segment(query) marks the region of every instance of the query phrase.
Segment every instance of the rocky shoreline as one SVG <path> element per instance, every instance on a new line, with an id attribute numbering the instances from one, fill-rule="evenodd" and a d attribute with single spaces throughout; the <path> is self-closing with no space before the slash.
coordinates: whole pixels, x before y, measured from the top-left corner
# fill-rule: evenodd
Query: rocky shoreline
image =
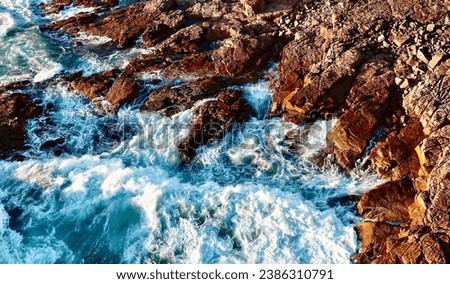
<path id="1" fill-rule="evenodd" d="M 41 29 L 73 36 L 75 45 L 79 34 L 109 37 L 106 47 L 120 49 L 139 47 L 148 49 L 148 53 L 136 57 L 122 68 L 86 76 L 81 73 L 59 76 L 49 81 L 61 80 L 70 84 L 70 89 L 91 100 L 100 112 L 115 112 L 122 106 L 139 98 L 146 99 L 139 110 L 158 112 L 168 117 L 192 107 L 202 99 L 211 99 L 195 108 L 190 134 L 177 146 L 182 159 L 188 163 L 198 147 L 221 139 L 231 124 L 247 119 L 251 109 L 239 91 L 229 90 L 229 86 L 269 79 L 274 92 L 270 115 L 295 123 L 313 121 L 320 118 L 336 118 L 337 122 L 328 136 L 329 146 L 326 150 L 344 170 L 349 171 L 356 167 L 369 167 L 387 182 L 363 195 L 358 204 L 358 211 L 365 221 L 355 226 L 362 247 L 354 257 L 355 263 L 450 263 L 450 195 L 447 188 L 450 183 L 450 143 L 450 1 L 374 0 L 310 1 L 278 0 L 150 0 L 119 7 L 118 0 L 53 0 L 47 5 L 40 5 L 47 15 L 54 14 L 71 5 L 97 8 L 92 12 L 84 12 L 49 24 Z M 18 82 L 0 88 L 0 127 L 6 138 L 0 144 L 0 158 L 22 159 L 17 155 L 25 146 L 25 121 L 44 112 L 21 92 L 34 83 Z M 156 71 L 164 78 L 186 82 L 176 87 L 166 86 L 148 93 L 143 86 L 143 75 Z M 279 78 L 274 79 L 267 75 L 267 65 L 278 61 Z"/>

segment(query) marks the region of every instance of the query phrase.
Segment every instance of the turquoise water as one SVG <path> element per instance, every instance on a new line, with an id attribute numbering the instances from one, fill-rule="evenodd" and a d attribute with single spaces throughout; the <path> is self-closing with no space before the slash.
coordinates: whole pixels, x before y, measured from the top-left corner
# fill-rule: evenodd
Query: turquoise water
<path id="1" fill-rule="evenodd" d="M 28 122 L 27 141 L 30 149 L 21 154 L 29 158 L 24 162 L 0 161 L 0 263 L 349 263 L 351 255 L 358 249 L 353 226 L 358 220 L 354 213 L 354 203 L 345 200 L 345 196 L 362 193 L 379 182 L 374 176 L 364 172 L 356 172 L 347 177 L 331 164 L 319 170 L 313 163 L 315 156 L 325 144 L 327 131 L 332 127 L 334 121 L 319 121 L 310 125 L 294 125 L 265 117 L 272 97 L 268 82 L 262 81 L 253 84 L 233 87 L 242 90 L 254 110 L 252 119 L 233 128 L 222 142 L 200 148 L 192 165 L 182 165 L 174 146 L 188 134 L 191 109 L 169 118 L 152 113 L 140 113 L 138 101 L 124 107 L 116 115 L 99 116 L 88 101 L 69 91 L 66 83 L 48 83 L 45 88 L 30 89 L 30 94 L 38 104 L 54 106 L 47 119 L 41 116 Z M 52 20 L 39 15 L 36 2 L 24 0 L 0 0 L 0 85 L 23 78 L 38 82 L 62 72 L 83 71 L 88 74 L 124 65 L 129 59 L 146 50 L 136 49 L 98 53 L 95 48 L 97 44 L 108 39 L 80 36 L 85 45 L 74 47 L 70 38 L 40 31 L 39 26 Z M 53 151 L 40 148 L 45 141 L 64 137 L 61 156 L 56 157 Z M 293 149 L 285 137 L 289 131 L 301 132 L 302 138 Z M 147 84 L 149 90 L 177 82 L 162 81 L 158 86 Z M 72 8 L 57 17 L 78 12 Z"/>

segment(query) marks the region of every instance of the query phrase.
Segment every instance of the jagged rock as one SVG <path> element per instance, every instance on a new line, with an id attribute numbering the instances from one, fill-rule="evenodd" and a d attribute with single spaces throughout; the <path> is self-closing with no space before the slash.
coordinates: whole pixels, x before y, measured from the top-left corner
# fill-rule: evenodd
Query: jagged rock
<path id="1" fill-rule="evenodd" d="M 236 76 L 257 69 L 262 69 L 269 59 L 273 57 L 273 52 L 267 52 L 274 43 L 274 38 L 268 35 L 264 35 L 255 38 L 247 37 L 237 37 L 226 40 L 221 47 L 220 47 L 211 54 L 211 58 L 215 67 L 215 73 L 226 76 Z"/>
<path id="2" fill-rule="evenodd" d="M 228 90 L 220 93 L 216 99 L 206 102 L 195 110 L 191 129 L 187 137 L 179 144 L 177 148 L 183 161 L 187 162 L 191 160 L 195 154 L 195 150 L 204 145 L 221 140 L 225 136 L 226 132 L 235 122 L 239 122 L 249 118 L 251 111 L 251 106 L 242 98 L 242 94 L 238 91 Z"/>
<path id="3" fill-rule="evenodd" d="M 166 77 L 171 79 L 184 78 L 188 79 L 193 76 L 200 78 L 216 76 L 215 67 L 212 61 L 210 52 L 204 52 L 186 56 L 181 59 L 174 62 L 169 65 L 164 69 L 163 74 Z"/>
<path id="4" fill-rule="evenodd" d="M 230 1 L 222 0 L 214 0 L 210 1 L 199 1 L 190 6 L 186 11 L 191 17 L 203 19 L 220 18 L 229 16 L 233 11 L 233 4 L 235 4 Z"/>
<path id="5" fill-rule="evenodd" d="M 141 110 L 159 111 L 168 116 L 191 107 L 199 100 L 221 94 L 196 109 L 189 135 L 177 146 L 182 159 L 189 162 L 198 147 L 221 139 L 230 125 L 247 117 L 251 110 L 237 91 L 220 91 L 228 85 L 239 85 L 262 78 L 267 62 L 278 60 L 282 49 L 278 80 L 272 83 L 274 91 L 271 114 L 295 123 L 323 118 L 339 118 L 328 137 L 331 142 L 327 150 L 344 169 L 351 170 L 360 157 L 382 177 L 391 181 L 365 194 L 360 201 L 361 216 L 377 222 L 364 222 L 356 227 L 361 244 L 361 249 L 354 259 L 359 263 L 442 263 L 450 261 L 450 197 L 447 192 L 450 185 L 450 152 L 448 144 L 450 117 L 449 79 L 450 1 L 377 0 L 365 1 L 215 0 L 179 1 L 180 5 L 174 0 L 156 0 L 137 3 L 116 9 L 107 8 L 117 4 L 116 0 L 101 2 L 97 0 L 55 0 L 55 12 L 70 4 L 97 5 L 95 12 L 78 14 L 47 26 L 76 36 L 81 32 L 90 35 L 108 36 L 116 47 L 134 46 L 147 48 L 148 53 L 132 60 L 122 73 L 100 74 L 73 80 L 72 87 L 92 99 L 107 98 L 116 108 L 136 98 L 139 85 L 135 79 L 150 72 L 156 72 L 166 79 L 189 81 L 178 87 L 164 87 L 152 93 Z M 223 83 L 216 81 L 217 76 L 224 76 Z"/>
<path id="6" fill-rule="evenodd" d="M 346 169 L 353 168 L 356 160 L 363 152 L 368 144 L 380 122 L 380 118 L 383 118 L 391 97 L 395 94 L 394 81 L 395 76 L 390 63 L 382 58 L 375 57 L 365 62 L 361 67 L 358 75 L 355 79 L 350 89 L 346 102 L 347 107 L 349 110 L 340 117 L 328 137 L 335 144 L 335 149 L 334 153 L 339 164 Z M 344 89 L 342 96 L 346 95 Z"/>
<path id="7" fill-rule="evenodd" d="M 438 162 L 442 159 L 446 149 L 450 146 L 450 125 L 447 125 L 436 131 L 432 133 L 422 141 L 419 147 L 420 148 L 421 166 L 427 175 L 431 172 Z"/>
<path id="8" fill-rule="evenodd" d="M 414 264 L 423 263 L 442 264 L 447 263 L 448 255 L 447 249 L 449 245 L 448 238 L 445 234 L 438 234 L 430 232 L 430 227 L 418 226 L 412 228 L 407 232 L 402 231 L 398 226 L 393 226 L 385 223 L 373 222 L 365 222 L 358 225 L 356 228 L 362 247 L 361 252 L 355 255 L 354 258 L 357 263 L 388 263 L 393 264 L 397 263 Z M 399 236 L 404 234 L 404 237 Z"/>
<path id="9" fill-rule="evenodd" d="M 144 11 L 148 13 L 153 13 L 159 11 L 166 12 L 175 9 L 177 5 L 177 1 L 175 0 L 152 0 L 146 2 L 144 7 Z"/>
<path id="10" fill-rule="evenodd" d="M 424 133 L 428 135 L 446 124 L 450 119 L 450 98 L 448 95 L 450 87 L 450 78 L 447 73 L 450 69 L 450 60 L 445 63 L 438 66 L 434 72 L 427 72 L 423 79 L 406 95 L 403 101 L 403 105 L 408 115 L 419 118 L 424 128 Z"/>
<path id="11" fill-rule="evenodd" d="M 390 240 L 400 232 L 400 227 L 390 225 L 386 223 L 378 222 L 363 222 L 355 226 L 355 227 L 361 247 L 360 252 L 352 257 L 358 263 L 370 263 L 375 261 L 378 257 L 382 256 L 385 251 L 387 246 L 393 242 Z M 390 262 L 395 264 L 395 261 Z"/>
<path id="12" fill-rule="evenodd" d="M 283 52 L 282 67 L 280 67 L 280 86 L 273 100 L 272 112 L 286 112 L 291 115 L 293 122 L 299 122 L 305 119 L 315 119 L 321 114 L 330 113 L 335 112 L 345 102 L 347 94 L 356 75 L 355 69 L 362 62 L 363 54 L 357 49 L 351 49 L 347 50 L 342 46 L 335 46 L 326 54 L 327 58 L 321 61 L 314 46 L 304 45 L 302 41 L 296 41 L 287 46 Z M 323 41 L 316 38 L 316 41 L 311 41 L 316 47 Z M 286 66 L 283 64 L 286 59 Z"/>
<path id="13" fill-rule="evenodd" d="M 151 47 L 159 43 L 168 38 L 175 33 L 181 28 L 184 23 L 185 19 L 185 15 L 175 13 L 171 14 L 166 14 L 164 13 L 159 15 L 156 19 L 154 19 L 152 24 L 147 26 L 141 36 L 142 42 L 145 47 Z M 179 42 L 180 45 L 184 42 Z M 189 35 L 184 36 L 187 38 Z"/>
<path id="14" fill-rule="evenodd" d="M 445 15 L 445 11 L 449 9 L 444 6 L 444 3 L 441 1 L 438 2 L 434 1 L 423 1 L 419 3 L 413 0 L 387 0 L 392 10 L 392 15 L 400 19 L 404 19 L 406 17 L 411 17 L 411 19 L 415 20 L 423 24 L 429 23 L 432 21 L 437 21 L 442 19 Z"/>
<path id="15" fill-rule="evenodd" d="M 135 78 L 127 74 L 122 74 L 115 79 L 108 92 L 106 96 L 106 100 L 110 103 L 117 108 L 121 106 L 126 103 L 129 103 L 136 99 L 138 94 L 139 89 L 139 85 Z"/>
<path id="16" fill-rule="evenodd" d="M 409 214 L 409 207 L 414 203 L 414 199 L 417 192 L 410 181 L 405 180 L 399 181 L 387 182 L 371 190 L 363 195 L 358 203 L 358 213 L 365 219 L 370 219 L 371 221 L 397 223 L 408 222 L 411 218 Z"/>
<path id="17" fill-rule="evenodd" d="M 25 128 L 26 121 L 39 115 L 42 113 L 42 108 L 35 105 L 27 95 L 15 93 L 13 94 L 4 94 L 0 95 L 0 131 L 1 135 L 0 142 L 0 158 L 3 159 L 11 156 L 18 150 L 23 150 L 25 146 L 26 135 Z"/>
<path id="18" fill-rule="evenodd" d="M 416 120 L 411 119 L 399 132 L 395 131 L 388 134 L 387 137 L 378 142 L 370 152 L 369 157 L 372 164 L 372 168 L 382 177 L 389 180 L 397 180 L 405 177 L 409 177 L 413 179 L 417 178 L 420 170 L 420 162 L 415 150 L 424 137 L 421 124 Z"/>
<path id="19" fill-rule="evenodd" d="M 117 6 L 119 2 L 119 0 L 52 0 L 47 4 L 41 4 L 41 8 L 45 9 L 47 13 L 48 14 L 57 13 L 66 7 L 71 5 L 76 6 L 91 7 L 95 7 L 108 8 Z"/>
<path id="20" fill-rule="evenodd" d="M 59 29 L 75 36 L 81 31 L 89 35 L 107 36 L 119 48 L 123 48 L 128 46 L 135 42 L 145 31 L 145 39 L 149 40 L 153 36 L 154 40 L 161 39 L 169 35 L 184 22 L 184 18 L 179 11 L 171 11 L 166 7 L 175 7 L 173 6 L 164 6 L 164 12 L 158 9 L 162 7 L 157 6 L 151 11 L 145 9 L 146 5 L 153 2 L 137 3 L 114 10 L 110 11 L 106 16 L 101 17 L 95 13 L 82 14 L 78 14 L 71 18 L 55 22 L 47 26 L 49 29 Z M 165 33 L 157 35 L 155 34 L 162 31 L 165 26 Z M 154 25 L 160 25 L 159 28 L 150 27 Z"/>
<path id="21" fill-rule="evenodd" d="M 371 138 L 377 125 L 377 118 L 370 112 L 367 109 L 363 108 L 358 110 L 350 110 L 340 117 L 338 121 L 328 136 L 328 139 L 332 141 L 335 146 L 334 155 L 335 153 L 336 160 L 342 167 L 348 170 L 353 168 L 356 160 L 363 152 L 368 142 Z"/>
<path id="22" fill-rule="evenodd" d="M 242 33 L 243 33 L 243 29 L 242 24 L 238 21 L 218 21 L 220 22 L 215 22 L 211 24 L 211 25 L 207 30 L 206 36 L 205 39 L 210 42 L 214 42 L 218 40 L 222 40 L 237 36 L 238 35 Z"/>
<path id="23" fill-rule="evenodd" d="M 245 15 L 250 17 L 256 15 L 256 14 L 261 12 L 265 9 L 266 1 L 267 0 L 240 0 L 243 6 Z"/>
<path id="24" fill-rule="evenodd" d="M 195 24 L 180 30 L 172 35 L 159 45 L 156 48 L 160 50 L 170 50 L 170 52 L 191 53 L 200 52 L 202 48 L 201 45 L 203 41 L 205 34 L 205 29 L 200 25 Z"/>
<path id="25" fill-rule="evenodd" d="M 166 86 L 151 93 L 148 99 L 141 108 L 141 111 L 157 111 L 162 113 L 167 116 L 171 116 L 179 112 L 192 108 L 197 101 L 207 98 L 212 97 L 218 93 L 224 85 L 220 78 L 214 77 L 198 80 L 198 81 L 186 83 L 180 86 L 170 87 L 172 86 Z"/>
<path id="26" fill-rule="evenodd" d="M 429 205 L 426 218 L 426 224 L 433 228 L 433 231 L 447 233 L 450 229 L 450 193 L 448 189 L 450 185 L 450 147 L 447 146 L 431 172 L 430 172 L 427 190 L 429 194 Z"/>
<path id="27" fill-rule="evenodd" d="M 109 71 L 99 74 L 94 74 L 90 76 L 86 77 L 80 77 L 74 80 L 70 84 L 70 88 L 71 90 L 79 92 L 83 94 L 91 100 L 93 100 L 97 98 L 106 96 L 108 91 L 112 85 L 115 79 L 118 75 L 118 71 L 113 70 Z"/>

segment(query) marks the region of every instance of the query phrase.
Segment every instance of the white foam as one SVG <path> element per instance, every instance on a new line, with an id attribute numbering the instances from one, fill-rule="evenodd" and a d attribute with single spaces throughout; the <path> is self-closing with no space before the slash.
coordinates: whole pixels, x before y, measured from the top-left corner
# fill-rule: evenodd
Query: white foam
<path id="1" fill-rule="evenodd" d="M 2 37 L 6 35 L 15 25 L 15 23 L 14 18 L 10 15 L 6 13 L 0 13 L 0 37 Z"/>
<path id="2" fill-rule="evenodd" d="M 47 68 L 39 71 L 35 76 L 33 81 L 35 82 L 39 82 L 44 81 L 53 77 L 57 74 L 61 72 L 63 70 L 63 66 L 61 64 L 53 62 L 48 62 Z"/>
<path id="3" fill-rule="evenodd" d="M 92 45 L 102 45 L 107 43 L 111 41 L 111 38 L 104 36 L 87 35 L 86 33 L 82 32 L 80 32 L 78 36 L 77 35 L 76 40 L 81 42 L 85 44 Z"/>
<path id="4" fill-rule="evenodd" d="M 0 54 L 2 57 L 2 65 L 6 67 L 6 74 L 0 74 L 0 84 L 5 84 L 19 78 L 33 79 L 36 83 L 52 77 L 61 71 L 63 68 L 61 64 L 52 60 L 50 56 L 51 51 L 45 38 L 40 33 L 38 29 L 34 27 L 29 27 L 14 34 L 14 37 L 4 37 L 3 41 L 0 40 Z"/>
<path id="5" fill-rule="evenodd" d="M 266 116 L 270 107 L 271 100 L 272 94 L 269 85 L 269 81 L 262 80 L 256 83 L 249 83 L 239 87 L 234 87 L 231 89 L 237 89 L 243 91 L 243 96 L 249 103 L 252 107 L 254 111 L 256 111 L 258 118 L 262 119 Z"/>

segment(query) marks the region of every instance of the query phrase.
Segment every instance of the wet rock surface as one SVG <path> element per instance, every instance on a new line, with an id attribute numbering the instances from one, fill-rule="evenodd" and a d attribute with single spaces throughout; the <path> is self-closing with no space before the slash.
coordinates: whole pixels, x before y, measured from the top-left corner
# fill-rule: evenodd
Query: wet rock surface
<path id="1" fill-rule="evenodd" d="M 208 101 L 196 109 L 194 109 L 194 118 L 192 122 L 192 127 L 188 135 L 178 146 L 178 150 L 183 160 L 184 161 L 189 162 L 192 158 L 195 152 L 200 146 L 219 141 L 223 138 L 227 130 L 236 122 L 240 122 L 249 118 L 251 113 L 251 107 L 242 97 L 242 93 L 238 91 L 229 90 L 227 91 L 223 91 L 218 95 L 216 99 Z"/>
<path id="2" fill-rule="evenodd" d="M 16 152 L 25 148 L 26 138 L 26 134 L 25 127 L 28 119 L 36 117 L 42 113 L 42 109 L 34 104 L 30 98 L 30 97 L 24 94 L 16 93 L 9 94 L 5 93 L 0 95 L 0 131 L 1 135 L 0 144 L 0 157 L 2 159 L 11 157 Z M 20 156 L 15 156 L 14 159 L 20 159 Z"/>

